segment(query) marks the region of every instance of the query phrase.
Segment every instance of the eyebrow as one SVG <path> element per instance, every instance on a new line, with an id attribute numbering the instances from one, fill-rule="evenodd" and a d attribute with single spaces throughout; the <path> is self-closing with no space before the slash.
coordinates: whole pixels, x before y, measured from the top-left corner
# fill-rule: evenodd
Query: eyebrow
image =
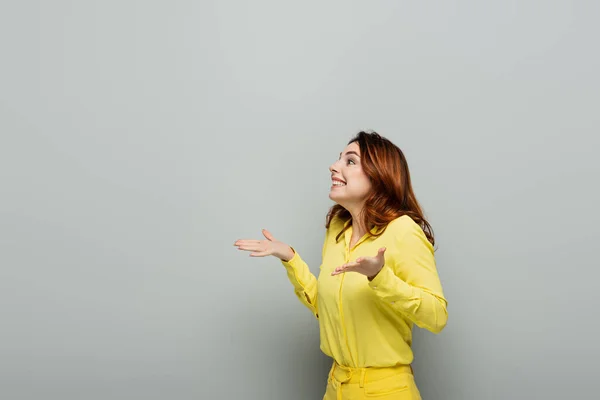
<path id="1" fill-rule="evenodd" d="M 346 153 L 346 155 L 353 154 L 354 154 L 358 157 L 360 158 L 360 156 L 358 155 L 359 154 L 353 151 L 350 151 Z M 342 154 L 343 153 L 340 153 L 340 159 Z"/>

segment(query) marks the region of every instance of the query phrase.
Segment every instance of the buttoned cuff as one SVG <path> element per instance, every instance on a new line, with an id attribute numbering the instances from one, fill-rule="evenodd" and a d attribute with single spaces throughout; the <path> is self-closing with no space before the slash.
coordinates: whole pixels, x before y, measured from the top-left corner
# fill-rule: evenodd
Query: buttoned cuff
<path id="1" fill-rule="evenodd" d="M 372 281 L 369 281 L 369 285 L 376 293 L 379 297 L 387 301 L 391 301 L 391 302 L 413 298 L 413 287 L 395 275 L 392 269 L 387 265 L 384 266 Z"/>
<path id="2" fill-rule="evenodd" d="M 290 280 L 297 289 L 304 289 L 305 285 L 311 280 L 311 274 L 310 270 L 304 261 L 300 256 L 296 250 L 293 247 L 294 255 L 290 260 L 287 261 L 279 260 L 286 269 L 287 274 Z"/>
<path id="3" fill-rule="evenodd" d="M 299 256 L 299 255 L 294 248 L 290 246 L 290 247 L 294 253 L 293 257 L 290 260 L 286 261 L 280 260 L 283 265 L 287 268 L 289 267 L 292 268 L 298 261 L 300 257 Z"/>

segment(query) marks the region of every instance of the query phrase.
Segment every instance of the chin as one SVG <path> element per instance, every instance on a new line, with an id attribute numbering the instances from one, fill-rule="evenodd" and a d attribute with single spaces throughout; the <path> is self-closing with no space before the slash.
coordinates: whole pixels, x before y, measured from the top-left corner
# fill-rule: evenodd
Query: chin
<path id="1" fill-rule="evenodd" d="M 343 205 L 340 202 L 340 198 L 339 200 L 336 196 L 332 196 L 330 192 L 329 197 L 329 199 L 336 203 L 336 204 L 341 205 Z"/>

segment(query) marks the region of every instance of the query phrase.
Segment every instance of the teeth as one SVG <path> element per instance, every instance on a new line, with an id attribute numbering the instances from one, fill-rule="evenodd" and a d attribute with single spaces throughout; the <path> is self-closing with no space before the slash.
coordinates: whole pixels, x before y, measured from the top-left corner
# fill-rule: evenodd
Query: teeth
<path id="1" fill-rule="evenodd" d="M 336 186 L 345 186 L 345 184 L 341 182 L 337 181 L 333 181 L 333 185 Z"/>

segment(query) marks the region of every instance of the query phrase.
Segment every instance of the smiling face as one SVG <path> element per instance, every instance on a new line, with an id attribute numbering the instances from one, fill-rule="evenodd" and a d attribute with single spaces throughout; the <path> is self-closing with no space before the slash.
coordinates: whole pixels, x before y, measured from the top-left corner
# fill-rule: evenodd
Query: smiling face
<path id="1" fill-rule="evenodd" d="M 329 169 L 331 173 L 332 183 L 329 195 L 329 198 L 348 210 L 360 211 L 368 194 L 372 188 L 371 182 L 368 177 L 362 169 L 361 156 L 359 145 L 355 141 L 347 146 L 341 154 L 339 159 L 335 163 L 331 165 Z"/>

